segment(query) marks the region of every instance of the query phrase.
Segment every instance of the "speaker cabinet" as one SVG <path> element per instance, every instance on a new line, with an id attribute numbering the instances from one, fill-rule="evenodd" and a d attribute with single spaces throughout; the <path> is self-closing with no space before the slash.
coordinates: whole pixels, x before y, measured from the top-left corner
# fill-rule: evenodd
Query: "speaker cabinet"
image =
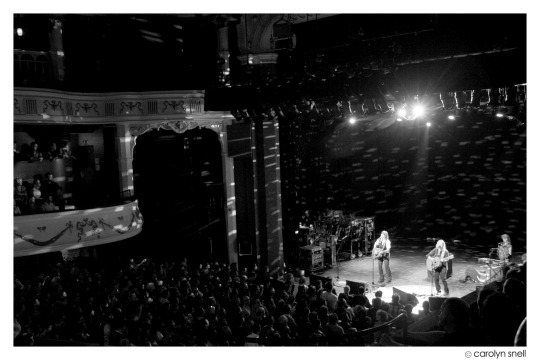
<path id="1" fill-rule="evenodd" d="M 444 297 L 429 297 L 430 312 L 431 311 L 436 311 L 440 310 L 442 303 L 447 299 Z"/>
<path id="2" fill-rule="evenodd" d="M 359 294 L 358 288 L 363 287 L 364 289 L 364 293 L 367 294 L 367 293 L 371 293 L 371 287 L 369 283 L 365 282 L 356 282 L 354 281 L 346 280 L 346 286 L 347 284 L 350 288 L 350 293 L 353 294 Z"/>
<path id="3" fill-rule="evenodd" d="M 393 287 L 393 293 L 395 293 L 399 294 L 400 298 L 400 302 L 402 305 L 411 304 L 413 305 L 413 307 L 417 306 L 419 302 L 417 298 L 413 295 L 397 288 L 398 287 Z"/>

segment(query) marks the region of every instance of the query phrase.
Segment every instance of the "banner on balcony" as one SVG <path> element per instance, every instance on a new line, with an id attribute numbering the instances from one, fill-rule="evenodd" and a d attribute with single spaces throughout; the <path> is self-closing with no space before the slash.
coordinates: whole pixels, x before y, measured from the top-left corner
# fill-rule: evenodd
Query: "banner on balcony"
<path id="1" fill-rule="evenodd" d="M 25 256 L 58 251 L 64 251 L 114 242 L 132 237 L 140 233 L 142 229 L 143 219 L 138 207 L 137 201 L 126 204 L 104 208 L 99 208 L 14 217 L 14 256 Z"/>

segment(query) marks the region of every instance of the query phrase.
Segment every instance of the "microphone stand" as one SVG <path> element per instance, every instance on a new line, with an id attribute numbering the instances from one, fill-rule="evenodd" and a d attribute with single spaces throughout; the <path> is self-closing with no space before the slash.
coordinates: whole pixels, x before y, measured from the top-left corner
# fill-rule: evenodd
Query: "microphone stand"
<path id="1" fill-rule="evenodd" d="M 338 284 L 342 281 L 340 281 L 339 272 L 340 267 L 339 252 L 342 246 L 343 242 L 343 241 L 339 244 L 339 248 L 337 248 L 336 253 L 336 260 L 337 266 L 336 268 L 337 272 L 336 281 L 334 282 L 334 286 L 345 286 L 342 284 Z M 336 235 L 336 242 L 338 237 Z M 341 240 L 343 240 L 347 237 L 345 237 Z"/>

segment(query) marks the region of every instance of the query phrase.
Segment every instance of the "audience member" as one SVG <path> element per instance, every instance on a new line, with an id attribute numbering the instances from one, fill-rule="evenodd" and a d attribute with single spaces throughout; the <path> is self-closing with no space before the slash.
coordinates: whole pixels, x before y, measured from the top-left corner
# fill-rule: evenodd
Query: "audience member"
<path id="1" fill-rule="evenodd" d="M 31 162 L 37 161 L 41 161 L 43 160 L 43 156 L 41 152 L 39 150 L 39 144 L 36 142 L 32 142 L 30 146 L 29 152 L 28 152 L 27 156 L 27 160 Z"/>
<path id="2" fill-rule="evenodd" d="M 53 197 L 50 195 L 46 197 L 44 202 L 42 203 L 40 207 L 40 211 L 45 213 L 46 212 L 53 212 L 56 210 L 55 205 L 53 202 Z"/>
<path id="3" fill-rule="evenodd" d="M 36 203 L 40 204 L 42 202 L 41 181 L 37 178 L 35 178 L 33 182 L 33 185 L 31 189 L 29 189 L 29 197 L 33 197 L 35 199 Z"/>
<path id="4" fill-rule="evenodd" d="M 321 295 L 321 299 L 325 301 L 329 311 L 334 312 L 337 308 L 338 296 L 332 291 L 333 289 L 332 283 L 329 281 L 324 284 L 324 290 L 322 294 Z"/>
<path id="5" fill-rule="evenodd" d="M 60 157 L 60 152 L 57 146 L 56 142 L 52 141 L 50 144 L 48 149 L 46 153 L 46 158 L 50 161 L 52 161 Z"/>
<path id="6" fill-rule="evenodd" d="M 26 206 L 28 199 L 28 190 L 26 186 L 24 184 L 22 178 L 15 178 L 14 191 L 14 195 L 15 205 L 20 208 L 24 208 Z"/>

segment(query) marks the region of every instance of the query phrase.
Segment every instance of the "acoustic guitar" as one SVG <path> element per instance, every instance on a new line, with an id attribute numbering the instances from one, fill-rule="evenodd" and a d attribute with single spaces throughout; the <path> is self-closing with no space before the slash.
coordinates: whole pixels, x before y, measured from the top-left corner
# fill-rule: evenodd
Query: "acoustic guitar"
<path id="1" fill-rule="evenodd" d="M 381 260 L 388 259 L 389 257 L 389 252 L 388 250 L 384 250 L 379 248 L 374 248 L 372 254 L 372 258 L 375 259 Z"/>
<path id="2" fill-rule="evenodd" d="M 450 260 L 454 258 L 454 255 L 449 255 L 448 257 L 442 258 L 439 256 L 429 256 L 426 261 L 426 266 L 428 271 L 431 271 L 440 267 L 440 265 L 441 267 L 443 262 Z"/>

